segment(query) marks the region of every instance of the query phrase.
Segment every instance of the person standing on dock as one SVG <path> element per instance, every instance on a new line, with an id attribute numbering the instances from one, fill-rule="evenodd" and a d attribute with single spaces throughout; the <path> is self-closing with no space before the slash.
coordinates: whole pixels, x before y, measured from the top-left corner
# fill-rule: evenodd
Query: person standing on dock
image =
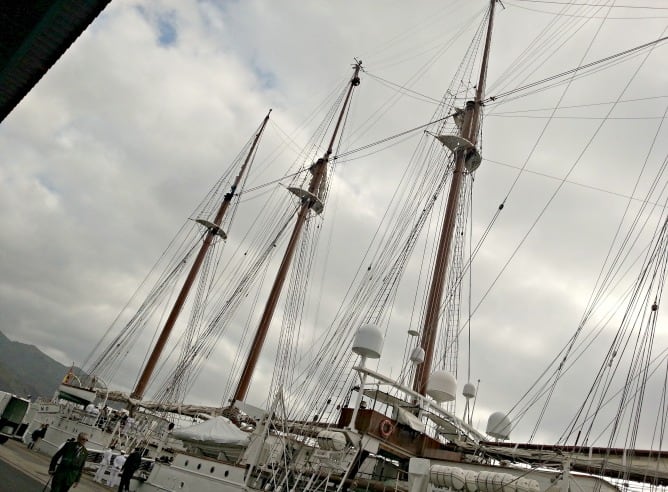
<path id="1" fill-rule="evenodd" d="M 112 464 L 112 460 L 113 456 L 114 446 L 112 445 L 107 448 L 103 453 L 102 459 L 95 474 L 94 481 L 101 483 Z"/>
<path id="2" fill-rule="evenodd" d="M 76 488 L 80 480 L 83 469 L 88 453 L 85 446 L 89 436 L 85 433 L 80 433 L 75 441 L 66 442 L 54 455 L 51 460 L 49 467 L 49 473 L 52 477 L 51 492 L 67 492 L 72 487 Z"/>
<path id="3" fill-rule="evenodd" d="M 113 465 L 110 472 L 110 481 L 109 485 L 113 487 L 119 484 L 120 478 L 119 476 L 124 466 L 126 460 L 125 451 L 121 449 L 120 451 L 120 455 L 116 456 L 113 461 Z"/>
<path id="4" fill-rule="evenodd" d="M 119 485 L 118 492 L 124 492 L 129 491 L 130 480 L 136 471 L 140 468 L 141 464 L 142 449 L 136 448 L 128 457 L 122 467 L 121 479 Z"/>
<path id="5" fill-rule="evenodd" d="M 48 428 L 48 424 L 42 424 L 40 428 L 33 431 L 31 435 L 31 442 L 27 445 L 28 449 L 33 449 L 35 444 L 41 439 L 45 437 L 46 432 Z"/>

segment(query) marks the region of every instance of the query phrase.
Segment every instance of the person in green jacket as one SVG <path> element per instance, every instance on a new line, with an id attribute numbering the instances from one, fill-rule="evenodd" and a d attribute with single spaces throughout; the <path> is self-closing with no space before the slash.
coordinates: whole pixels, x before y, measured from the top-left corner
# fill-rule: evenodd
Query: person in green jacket
<path id="1" fill-rule="evenodd" d="M 85 433 L 80 433 L 75 441 L 68 441 L 55 453 L 51 460 L 49 467 L 49 473 L 52 477 L 51 492 L 67 492 L 72 487 L 77 487 L 80 480 L 83 469 L 88 453 L 85 446 L 89 436 Z"/>

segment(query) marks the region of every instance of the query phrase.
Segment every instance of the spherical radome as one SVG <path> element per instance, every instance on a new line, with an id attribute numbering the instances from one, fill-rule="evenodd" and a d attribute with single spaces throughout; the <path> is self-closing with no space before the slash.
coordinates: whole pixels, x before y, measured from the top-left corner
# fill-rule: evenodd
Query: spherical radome
<path id="1" fill-rule="evenodd" d="M 438 402 L 445 402 L 454 400 L 456 396 L 457 385 L 456 380 L 453 375 L 446 371 L 435 371 L 430 377 L 427 386 L 426 393 Z"/>
<path id="2" fill-rule="evenodd" d="M 375 359 L 379 358 L 381 355 L 383 343 L 383 335 L 379 328 L 374 325 L 367 324 L 360 327 L 355 336 L 352 348 L 353 352 L 364 357 Z"/>
<path id="3" fill-rule="evenodd" d="M 410 358 L 411 361 L 415 364 L 419 364 L 423 362 L 424 362 L 425 357 L 425 353 L 424 349 L 421 348 L 423 347 L 415 347 L 412 351 Z"/>
<path id="4" fill-rule="evenodd" d="M 512 425 L 510 420 L 507 415 L 502 412 L 495 412 L 489 416 L 487 426 L 486 433 L 492 437 L 504 440 L 509 439 Z"/>
<path id="5" fill-rule="evenodd" d="M 470 382 L 469 382 L 464 385 L 463 392 L 463 397 L 464 395 L 467 399 L 470 398 L 474 398 L 476 395 L 476 388 L 474 384 Z"/>

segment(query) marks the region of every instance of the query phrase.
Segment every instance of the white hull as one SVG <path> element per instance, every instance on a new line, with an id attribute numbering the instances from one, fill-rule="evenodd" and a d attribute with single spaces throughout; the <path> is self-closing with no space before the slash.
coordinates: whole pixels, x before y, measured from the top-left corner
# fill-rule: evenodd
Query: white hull
<path id="1" fill-rule="evenodd" d="M 156 462 L 147 480 L 139 484 L 136 492 L 157 491 L 204 492 L 232 492 L 244 490 L 254 490 L 245 488 L 244 481 L 245 467 L 227 464 L 206 458 L 177 454 L 171 464 L 167 464 Z"/>
<path id="2" fill-rule="evenodd" d="M 410 473 L 408 477 L 389 479 L 383 482 L 375 481 L 375 486 L 369 486 L 365 480 L 360 478 L 357 484 L 369 490 L 377 490 L 382 487 L 391 490 L 406 490 L 410 492 L 426 492 L 434 490 L 449 490 L 434 478 L 437 474 L 435 470 L 445 467 L 456 470 L 463 474 L 468 474 L 469 479 L 464 490 L 471 492 L 492 492 L 500 486 L 490 478 L 487 483 L 482 478 L 476 483 L 470 481 L 470 476 L 512 476 L 515 484 L 502 489 L 520 492 L 542 492 L 559 489 L 564 485 L 566 490 L 578 490 L 582 492 L 618 492 L 619 488 L 601 479 L 590 476 L 569 474 L 566 479 L 569 484 L 563 484 L 563 475 L 555 471 L 526 469 L 468 463 L 447 462 L 435 460 L 416 459 L 411 461 Z M 263 473 L 263 479 L 256 476 L 249 481 L 248 485 L 244 484 L 246 468 L 205 458 L 179 454 L 174 459 L 173 464 L 155 463 L 147 481 L 137 483 L 137 492 L 169 491 L 174 492 L 225 492 L 277 490 L 280 485 L 280 477 L 284 477 L 282 468 L 274 468 L 268 473 Z M 323 480 L 327 473 L 318 473 L 311 468 L 305 468 L 301 474 L 298 470 L 291 470 L 291 484 L 298 479 L 299 485 L 289 490 L 302 491 L 334 491 L 338 489 L 338 480 Z M 279 478 L 279 484 L 266 477 L 272 476 Z M 450 490 L 462 490 L 457 487 L 450 487 Z"/>
<path id="3" fill-rule="evenodd" d="M 35 405 L 35 410 L 29 418 L 29 425 L 24 436 L 30 436 L 32 432 L 43 424 L 49 424 L 45 437 L 39 440 L 34 449 L 51 457 L 64 441 L 76 437 L 79 433 L 83 432 L 89 435 L 88 448 L 106 449 L 114 438 L 113 434 L 104 431 L 94 425 L 95 419 L 89 420 L 80 412 L 69 412 L 55 403 Z"/>
<path id="4" fill-rule="evenodd" d="M 29 423 L 24 436 L 30 436 L 33 430 L 38 428 L 43 424 L 49 424 L 45 437 L 35 445 L 35 450 L 50 456 L 68 439 L 76 438 L 79 433 L 86 433 L 89 438 L 87 447 L 91 449 L 106 449 L 112 444 L 118 449 L 130 450 L 140 441 L 145 438 L 144 433 L 147 427 L 158 430 L 151 434 L 153 437 L 149 444 L 149 456 L 159 456 L 172 453 L 164 453 L 163 448 L 170 448 L 183 449 L 180 441 L 169 438 L 167 431 L 167 423 L 162 419 L 144 414 L 146 418 L 138 421 L 132 429 L 126 429 L 118 423 L 110 427 L 97 415 L 88 414 L 82 409 L 66 404 L 61 404 L 50 402 L 43 402 L 34 405 L 26 419 Z"/>

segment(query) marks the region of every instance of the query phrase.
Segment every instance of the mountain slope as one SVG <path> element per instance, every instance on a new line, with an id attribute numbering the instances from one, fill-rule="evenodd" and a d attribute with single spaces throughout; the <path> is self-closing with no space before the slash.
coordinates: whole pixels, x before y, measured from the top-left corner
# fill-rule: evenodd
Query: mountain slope
<path id="1" fill-rule="evenodd" d="M 69 368 L 54 360 L 42 352 L 35 346 L 12 341 L 0 331 L 0 389 L 24 397 L 30 395 L 34 397 L 51 397 Z"/>

